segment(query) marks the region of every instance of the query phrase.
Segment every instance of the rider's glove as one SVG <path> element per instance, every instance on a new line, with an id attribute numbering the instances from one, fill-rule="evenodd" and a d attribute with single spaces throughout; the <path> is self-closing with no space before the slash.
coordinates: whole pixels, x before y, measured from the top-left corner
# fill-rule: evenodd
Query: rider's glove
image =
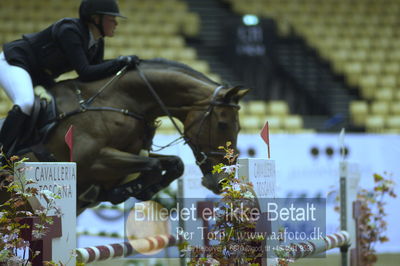
<path id="1" fill-rule="evenodd" d="M 140 63 L 140 60 L 138 56 L 134 55 L 131 55 L 127 56 L 121 56 L 117 59 L 125 65 L 129 65 L 127 66 L 134 68 Z"/>

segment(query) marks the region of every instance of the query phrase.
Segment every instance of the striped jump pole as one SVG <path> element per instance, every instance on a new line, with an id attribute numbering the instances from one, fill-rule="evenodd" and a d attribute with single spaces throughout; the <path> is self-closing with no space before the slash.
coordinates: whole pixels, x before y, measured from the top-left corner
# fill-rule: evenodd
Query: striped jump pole
<path id="1" fill-rule="evenodd" d="M 292 259 L 298 259 L 307 257 L 324 252 L 331 249 L 347 245 L 350 243 L 350 236 L 346 231 L 342 231 L 337 233 L 331 234 L 326 236 L 321 239 L 311 240 L 303 242 L 297 243 L 291 243 L 290 245 L 281 247 L 282 249 L 287 251 L 287 258 Z"/>
<path id="2" fill-rule="evenodd" d="M 76 249 L 77 259 L 76 257 L 77 262 L 84 263 L 89 263 L 97 261 L 109 260 L 129 256 L 150 252 L 162 249 L 166 247 L 175 246 L 179 243 L 179 239 L 172 235 L 157 235 L 159 236 L 150 237 L 142 239 L 132 240 L 128 242 L 104 245 L 92 247 L 80 248 Z"/>

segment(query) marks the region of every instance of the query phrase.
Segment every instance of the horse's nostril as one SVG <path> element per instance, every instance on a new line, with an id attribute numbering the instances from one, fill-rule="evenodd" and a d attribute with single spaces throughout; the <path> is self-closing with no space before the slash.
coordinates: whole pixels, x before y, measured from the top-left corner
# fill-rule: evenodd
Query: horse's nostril
<path id="1" fill-rule="evenodd" d="M 201 182 L 202 186 L 203 186 L 208 189 L 210 189 L 210 187 L 207 181 L 206 176 L 203 176 L 201 180 L 203 180 Z"/>
<path id="2" fill-rule="evenodd" d="M 223 193 L 222 192 L 223 187 L 221 183 L 218 183 L 217 186 L 217 194 Z"/>
<path id="3" fill-rule="evenodd" d="M 221 180 L 221 177 L 217 175 L 218 176 L 211 174 L 206 174 L 208 175 L 204 175 L 202 179 L 202 185 L 208 189 L 209 190 L 216 194 L 220 194 L 222 193 L 223 185 L 218 181 Z"/>

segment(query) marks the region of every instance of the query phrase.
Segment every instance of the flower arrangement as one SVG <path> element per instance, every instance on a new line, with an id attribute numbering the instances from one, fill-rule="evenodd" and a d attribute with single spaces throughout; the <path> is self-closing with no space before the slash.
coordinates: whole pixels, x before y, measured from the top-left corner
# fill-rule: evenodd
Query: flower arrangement
<path id="1" fill-rule="evenodd" d="M 377 173 L 373 174 L 374 186 L 370 189 L 361 189 L 357 194 L 357 200 L 361 203 L 360 210 L 361 215 L 359 218 L 359 225 L 360 235 L 359 248 L 361 253 L 359 257 L 361 260 L 360 265 L 371 266 L 378 261 L 376 253 L 375 246 L 378 243 L 383 243 L 389 241 L 389 238 L 384 234 L 387 229 L 387 223 L 385 220 L 386 215 L 385 208 L 386 203 L 385 200 L 387 196 L 394 198 L 398 197 L 394 191 L 395 183 L 390 177 L 390 174 L 384 172 L 383 175 Z M 336 198 L 335 212 L 340 212 L 339 199 L 338 195 Z"/>
<path id="2" fill-rule="evenodd" d="M 32 229 L 32 234 L 35 238 L 39 238 L 46 234 L 47 230 L 47 226 L 53 224 L 53 221 L 49 214 L 53 210 L 57 216 L 61 215 L 59 208 L 56 207 L 55 200 L 58 196 L 49 191 L 41 191 L 31 186 L 34 182 L 25 178 L 23 174 L 24 170 L 20 165 L 28 159 L 21 159 L 15 155 L 8 159 L 3 155 L 4 164 L 0 169 L 0 193 L 1 197 L 0 202 L 0 264 L 5 263 L 8 265 L 27 265 L 31 264 L 28 260 L 29 242 L 20 237 L 22 230 L 27 229 Z M 31 200 L 36 197 L 37 198 L 44 197 L 46 205 L 33 210 L 28 207 Z M 25 224 L 21 224 L 21 220 L 27 217 L 38 217 L 39 222 L 34 225 L 34 229 Z M 32 254 L 33 259 L 40 254 Z"/>
<path id="3" fill-rule="evenodd" d="M 252 211 L 254 207 L 258 207 L 258 203 L 251 183 L 245 181 L 243 177 L 235 177 L 235 172 L 240 165 L 235 164 L 238 156 L 231 147 L 231 143 L 227 142 L 226 146 L 220 146 L 219 149 L 224 150 L 227 163 L 221 163 L 213 167 L 213 173 L 225 172 L 228 176 L 219 182 L 222 187 L 222 198 L 219 202 L 215 203 L 216 210 L 215 217 L 215 222 L 209 234 L 216 237 L 212 241 L 212 248 L 208 248 L 206 252 L 204 248 L 197 248 L 191 251 L 191 261 L 187 264 L 193 266 L 198 265 L 258 265 L 263 254 L 259 247 L 263 238 L 257 234 L 256 237 L 250 233 L 255 231 L 256 219 L 254 219 Z"/>
<path id="4" fill-rule="evenodd" d="M 394 190 L 395 182 L 390 178 L 390 174 L 385 172 L 383 175 L 377 174 L 373 175 L 375 185 L 372 190 L 362 189 L 357 196 L 361 203 L 361 215 L 360 219 L 361 223 L 359 226 L 361 232 L 360 235 L 361 265 L 370 266 L 377 262 L 378 259 L 376 255 L 375 245 L 378 243 L 383 243 L 389 241 L 389 238 L 384 234 L 387 229 L 387 223 L 385 220 L 386 215 L 385 208 L 386 203 L 384 198 L 388 196 L 396 199 L 397 196 Z"/>

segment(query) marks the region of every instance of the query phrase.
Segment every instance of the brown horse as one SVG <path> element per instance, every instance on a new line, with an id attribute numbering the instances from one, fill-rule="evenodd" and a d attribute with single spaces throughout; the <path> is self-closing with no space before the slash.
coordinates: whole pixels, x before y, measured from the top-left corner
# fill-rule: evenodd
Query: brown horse
<path id="1" fill-rule="evenodd" d="M 78 190 L 78 214 L 88 207 L 103 201 L 119 203 L 130 197 L 146 200 L 183 174 L 183 163 L 178 157 L 153 154 L 145 155 L 150 151 L 157 124 L 157 117 L 165 116 L 167 112 L 181 121 L 184 127 L 183 138 L 192 150 L 204 176 L 202 180 L 202 185 L 215 192 L 219 192 L 218 181 L 224 176 L 211 174 L 212 166 L 223 161 L 223 154 L 217 147 L 231 141 L 234 149 L 240 128 L 238 118 L 239 100 L 249 91 L 238 87 L 226 88 L 208 78 L 204 75 L 183 64 L 162 59 L 144 60 L 140 65 L 140 70 L 128 70 L 108 86 L 104 87 L 108 80 L 101 80 L 84 84 L 76 80 L 69 80 L 58 83 L 50 91 L 55 97 L 60 120 L 57 126 L 49 135 L 45 145 L 48 151 L 52 153 L 58 161 L 69 161 L 69 152 L 64 141 L 64 136 L 70 125 L 74 125 L 74 144 L 73 157 L 77 164 Z M 127 176 L 135 172 L 142 173 L 135 179 L 126 181 Z M 157 101 L 155 96 L 149 87 L 153 87 L 162 102 Z"/>

